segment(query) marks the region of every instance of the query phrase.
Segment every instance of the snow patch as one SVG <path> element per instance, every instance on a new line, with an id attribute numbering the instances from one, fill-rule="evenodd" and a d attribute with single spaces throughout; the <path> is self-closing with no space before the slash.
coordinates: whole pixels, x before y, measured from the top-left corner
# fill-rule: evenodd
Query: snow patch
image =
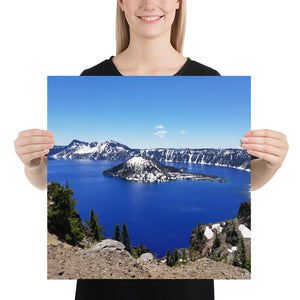
<path id="1" fill-rule="evenodd" d="M 204 233 L 207 238 L 207 239 L 211 239 L 213 236 L 213 232 L 207 225 Z"/>
<path id="2" fill-rule="evenodd" d="M 218 222 L 217 224 L 213 224 L 212 227 L 212 229 L 216 229 L 218 233 L 221 233 L 223 228 L 221 226 Z"/>
<path id="3" fill-rule="evenodd" d="M 236 250 L 237 252 L 237 246 L 233 246 L 230 250 L 228 247 L 228 252 L 231 253 L 235 252 Z"/>
<path id="4" fill-rule="evenodd" d="M 251 238 L 251 230 L 246 227 L 246 226 L 242 224 L 240 225 L 239 225 L 238 229 L 239 229 L 241 233 L 244 238 Z"/>
<path id="5" fill-rule="evenodd" d="M 90 147 L 90 145 L 83 145 L 78 148 L 80 149 L 78 149 L 73 153 L 76 154 L 82 154 L 93 153 L 97 151 L 98 151 L 99 148 L 97 146 L 95 147 Z"/>

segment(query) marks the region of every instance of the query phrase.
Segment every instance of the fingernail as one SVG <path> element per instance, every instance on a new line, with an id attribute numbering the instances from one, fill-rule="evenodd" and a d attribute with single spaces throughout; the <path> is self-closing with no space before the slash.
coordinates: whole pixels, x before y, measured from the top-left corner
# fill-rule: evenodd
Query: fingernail
<path id="1" fill-rule="evenodd" d="M 241 140 L 244 142 L 247 142 L 249 139 L 247 137 L 243 137 Z"/>
<path id="2" fill-rule="evenodd" d="M 245 133 L 245 136 L 251 136 L 251 131 L 249 131 Z"/>

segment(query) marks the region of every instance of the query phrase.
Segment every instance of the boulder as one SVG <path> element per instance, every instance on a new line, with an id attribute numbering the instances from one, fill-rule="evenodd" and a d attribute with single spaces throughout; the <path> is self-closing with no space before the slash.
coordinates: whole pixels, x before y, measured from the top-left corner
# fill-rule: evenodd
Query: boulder
<path id="1" fill-rule="evenodd" d="M 139 257 L 139 261 L 140 260 L 146 263 L 151 262 L 155 260 L 155 256 L 154 258 L 153 254 L 149 253 L 144 253 Z"/>
<path id="2" fill-rule="evenodd" d="M 55 246 L 57 247 L 64 248 L 64 244 L 61 242 L 57 243 Z"/>
<path id="3" fill-rule="evenodd" d="M 93 247 L 88 250 L 92 251 L 121 251 L 125 250 L 125 245 L 122 243 L 118 241 L 110 239 L 106 239 L 102 241 L 93 246 Z"/>

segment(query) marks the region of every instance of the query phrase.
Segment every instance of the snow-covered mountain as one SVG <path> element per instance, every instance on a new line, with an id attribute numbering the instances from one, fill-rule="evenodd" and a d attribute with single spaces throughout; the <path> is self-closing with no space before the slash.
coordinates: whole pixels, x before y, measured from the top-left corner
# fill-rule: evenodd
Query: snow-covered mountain
<path id="1" fill-rule="evenodd" d="M 128 160 L 133 157 L 138 156 L 147 156 L 157 161 L 164 162 L 192 163 L 205 164 L 250 170 L 250 155 L 243 149 L 211 149 L 207 148 L 201 149 L 167 149 L 163 148 L 153 149 L 132 149 L 127 146 L 111 140 L 103 143 L 94 142 L 92 143 L 88 143 L 76 140 L 73 140 L 68 146 L 54 146 L 48 155 L 48 159 L 73 159 L 112 160 Z"/>
<path id="2" fill-rule="evenodd" d="M 136 156 L 123 163 L 103 172 L 103 174 L 107 176 L 111 176 L 121 178 L 129 181 L 140 182 L 167 182 L 179 179 L 198 180 L 219 181 L 224 182 L 225 180 L 218 177 L 217 176 L 201 174 L 187 173 L 185 168 L 177 168 L 169 166 L 166 166 L 148 157 Z"/>

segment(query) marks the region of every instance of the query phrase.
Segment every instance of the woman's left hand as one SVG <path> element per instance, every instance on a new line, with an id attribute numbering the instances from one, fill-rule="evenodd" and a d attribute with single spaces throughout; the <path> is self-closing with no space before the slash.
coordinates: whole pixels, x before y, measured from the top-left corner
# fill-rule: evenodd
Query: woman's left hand
<path id="1" fill-rule="evenodd" d="M 266 161 L 269 168 L 276 170 L 280 168 L 287 154 L 289 147 L 286 136 L 283 133 L 267 129 L 263 129 L 261 130 L 253 130 L 245 132 L 245 137 L 241 138 L 242 144 L 242 148 L 247 149 L 247 152 L 250 154 Z"/>

